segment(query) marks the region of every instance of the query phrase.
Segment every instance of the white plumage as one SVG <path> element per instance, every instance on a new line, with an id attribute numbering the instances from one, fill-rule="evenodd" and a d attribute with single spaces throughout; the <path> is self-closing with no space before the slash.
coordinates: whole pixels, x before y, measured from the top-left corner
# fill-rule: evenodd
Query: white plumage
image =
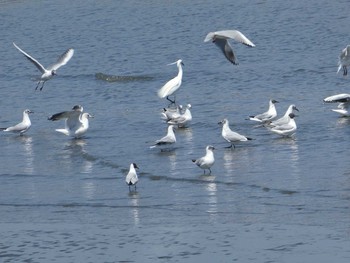
<path id="1" fill-rule="evenodd" d="M 55 114 L 49 117 L 48 120 L 56 121 L 58 120 L 65 119 L 65 128 L 63 129 L 56 129 L 56 131 L 72 137 L 78 138 L 85 134 L 89 128 L 89 118 L 93 118 L 93 116 L 88 113 L 83 113 L 83 108 L 81 105 L 77 105 L 73 107 L 71 111 L 66 111 L 58 113 Z"/>
<path id="2" fill-rule="evenodd" d="M 178 68 L 178 75 L 172 79 L 167 82 L 158 92 L 158 96 L 161 98 L 165 98 L 166 97 L 171 103 L 175 103 L 175 97 L 174 100 L 172 100 L 168 97 L 173 94 L 178 90 L 182 83 L 182 78 L 183 74 L 182 65 L 184 65 L 181 59 L 180 59 L 175 62 L 168 65 L 175 64 L 176 64 Z"/>
<path id="3" fill-rule="evenodd" d="M 237 30 L 222 30 L 224 31 L 209 32 L 205 38 L 204 41 L 205 42 L 211 41 L 217 45 L 223 53 L 227 59 L 227 60 L 236 65 L 238 64 L 238 61 L 236 56 L 228 40 L 228 39 L 232 39 L 250 47 L 255 47 L 255 43 L 254 45 L 244 34 Z"/>
<path id="4" fill-rule="evenodd" d="M 344 76 L 347 75 L 347 66 L 349 66 L 350 64 L 350 45 L 347 45 L 341 52 L 340 57 L 339 55 L 338 68 L 337 72 L 338 74 L 340 70 L 343 69 L 343 74 Z"/>
<path id="5" fill-rule="evenodd" d="M 209 170 L 209 174 L 211 174 L 211 168 L 215 162 L 215 160 L 213 150 L 215 149 L 213 146 L 210 145 L 206 146 L 206 155 L 198 159 L 192 159 L 192 163 L 193 162 L 199 167 L 204 170 L 204 175 L 207 168 Z"/>
<path id="6" fill-rule="evenodd" d="M 136 163 L 131 163 L 130 166 L 128 174 L 126 176 L 125 181 L 128 186 L 130 191 L 130 186 L 134 185 L 136 191 L 136 185 L 139 179 L 137 174 L 136 169 L 138 169 L 138 165 L 137 167 Z"/>
<path id="7" fill-rule="evenodd" d="M 327 103 L 339 103 L 337 109 L 332 109 L 332 111 L 336 112 L 345 117 L 346 117 L 350 116 L 349 108 L 350 104 L 350 94 L 342 93 L 343 94 L 338 94 L 325 98 L 323 101 Z"/>
<path id="8" fill-rule="evenodd" d="M 249 140 L 253 140 L 250 138 L 245 136 L 231 130 L 229 126 L 229 121 L 226 119 L 224 119 L 218 124 L 222 124 L 222 137 L 227 141 L 231 143 L 231 145 L 227 148 L 235 147 L 234 143 L 247 141 Z"/>
<path id="9" fill-rule="evenodd" d="M 39 86 L 41 82 L 42 84 L 40 90 L 42 90 L 46 81 L 50 79 L 55 75 L 56 75 L 56 71 L 62 66 L 66 64 L 72 57 L 74 53 L 74 49 L 71 48 L 65 51 L 59 58 L 56 63 L 46 68 L 41 64 L 34 58 L 20 48 L 14 43 L 12 44 L 31 62 L 35 65 L 42 74 L 38 83 L 36 87 L 36 90 Z"/>
<path id="10" fill-rule="evenodd" d="M 21 135 L 27 131 L 31 126 L 31 121 L 28 114 L 33 113 L 31 110 L 27 109 L 23 111 L 23 117 L 22 122 L 19 123 L 13 126 L 12 126 L 5 128 L 0 128 L 0 130 L 7 132 L 19 133 Z"/>
<path id="11" fill-rule="evenodd" d="M 249 119 L 255 121 L 260 122 L 264 122 L 273 120 L 277 115 L 277 112 L 275 107 L 275 103 L 278 103 L 278 101 L 272 99 L 272 100 L 269 101 L 269 107 L 268 111 L 267 111 L 263 113 L 252 116 L 249 116 Z"/>

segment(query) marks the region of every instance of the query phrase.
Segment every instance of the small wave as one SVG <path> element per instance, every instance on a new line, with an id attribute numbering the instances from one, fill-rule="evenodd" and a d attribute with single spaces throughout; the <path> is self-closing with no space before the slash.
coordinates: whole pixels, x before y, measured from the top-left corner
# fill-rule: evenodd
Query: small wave
<path id="1" fill-rule="evenodd" d="M 134 76 L 120 76 L 112 75 L 101 73 L 96 73 L 95 75 L 96 79 L 97 79 L 109 82 L 122 82 L 141 81 L 148 81 L 153 80 L 153 77 L 149 76 L 142 75 Z"/>

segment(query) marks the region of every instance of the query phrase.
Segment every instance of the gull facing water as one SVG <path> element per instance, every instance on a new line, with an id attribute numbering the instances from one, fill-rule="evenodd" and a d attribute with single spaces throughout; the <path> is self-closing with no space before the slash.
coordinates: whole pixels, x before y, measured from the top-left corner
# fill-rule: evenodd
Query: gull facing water
<path id="1" fill-rule="evenodd" d="M 127 174 L 125 179 L 126 183 L 129 187 L 129 192 L 130 190 L 130 188 L 133 184 L 135 192 L 136 190 L 136 185 L 139 179 L 137 174 L 136 169 L 138 169 L 138 165 L 137 167 L 136 163 L 132 163 L 131 162 L 130 167 L 128 174 Z"/>
<path id="2" fill-rule="evenodd" d="M 235 147 L 234 143 L 238 142 L 242 142 L 250 140 L 253 140 L 250 138 L 245 136 L 231 130 L 229 126 L 229 122 L 226 118 L 217 124 L 222 124 L 222 137 L 231 144 L 231 145 L 226 148 L 235 148 Z"/>
<path id="3" fill-rule="evenodd" d="M 204 175 L 207 168 L 209 170 L 209 174 L 211 174 L 211 169 L 210 169 L 213 165 L 215 161 L 213 150 L 215 149 L 213 146 L 210 145 L 206 146 L 206 155 L 198 159 L 192 159 L 192 163 L 193 162 L 199 167 L 204 170 Z"/>
<path id="4" fill-rule="evenodd" d="M 250 47 L 255 47 L 255 45 L 244 35 L 239 31 L 237 30 L 222 30 L 224 31 L 220 31 L 212 32 L 208 33 L 204 40 L 204 42 L 212 41 L 214 43 L 218 46 L 225 56 L 227 60 L 231 62 L 232 64 L 237 65 L 239 64 L 236 56 L 228 40 L 228 39 L 232 39 Z"/>
<path id="5" fill-rule="evenodd" d="M 41 64 L 34 58 L 20 48 L 14 43 L 12 44 L 31 62 L 35 65 L 42 74 L 37 84 L 36 89 L 37 90 L 40 85 L 41 84 L 42 84 L 40 90 L 42 90 L 46 81 L 50 79 L 55 75 L 56 75 L 56 71 L 62 66 L 66 64 L 72 57 L 74 53 L 74 49 L 71 48 L 65 51 L 59 58 L 56 63 L 46 68 Z"/>
<path id="6" fill-rule="evenodd" d="M 279 102 L 273 99 L 269 101 L 269 107 L 268 111 L 265 112 L 257 115 L 251 116 L 249 116 L 249 119 L 255 121 L 260 122 L 264 122 L 272 120 L 277 116 L 277 112 L 274 104 Z"/>
<path id="7" fill-rule="evenodd" d="M 345 117 L 346 117 L 350 116 L 349 108 L 350 104 L 350 94 L 342 93 L 344 94 L 339 94 L 327 97 L 323 101 L 327 103 L 339 103 L 337 109 L 332 109 L 332 111 L 336 112 Z"/>
<path id="8" fill-rule="evenodd" d="M 347 45 L 341 52 L 340 57 L 339 55 L 338 68 L 337 72 L 338 74 L 340 70 L 343 69 L 343 75 L 346 76 L 347 74 L 347 66 L 349 66 L 350 64 L 350 45 Z"/>
<path id="9" fill-rule="evenodd" d="M 22 135 L 27 131 L 28 131 L 31 126 L 31 122 L 29 116 L 30 113 L 34 113 L 31 110 L 27 109 L 23 111 L 23 117 L 22 122 L 19 123 L 13 126 L 5 128 L 0 128 L 0 130 L 7 132 L 20 133 L 18 134 Z"/>
<path id="10" fill-rule="evenodd" d="M 176 64 L 178 68 L 178 75 L 172 79 L 167 82 L 158 92 L 158 96 L 161 98 L 165 98 L 172 103 L 175 103 L 175 97 L 174 100 L 172 100 L 168 97 L 173 94 L 178 90 L 182 83 L 182 79 L 183 73 L 182 66 L 184 65 L 181 59 L 180 59 L 175 62 L 168 65 Z"/>
<path id="11" fill-rule="evenodd" d="M 56 121 L 58 120 L 65 119 L 65 128 L 63 129 L 56 129 L 56 131 L 72 137 L 78 138 L 85 134 L 89 128 L 89 118 L 93 118 L 93 116 L 88 113 L 83 113 L 83 107 L 80 105 L 75 105 L 72 109 L 71 111 L 66 111 L 58 113 L 55 114 L 49 117 L 48 120 Z"/>

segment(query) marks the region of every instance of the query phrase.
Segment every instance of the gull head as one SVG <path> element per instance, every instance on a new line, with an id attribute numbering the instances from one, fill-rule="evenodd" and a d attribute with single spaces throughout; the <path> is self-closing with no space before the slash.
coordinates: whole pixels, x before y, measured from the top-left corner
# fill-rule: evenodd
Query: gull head
<path id="1" fill-rule="evenodd" d="M 218 123 L 218 124 L 222 124 L 222 125 L 228 122 L 228 120 L 226 118 L 224 119 L 219 122 Z"/>
<path id="2" fill-rule="evenodd" d="M 51 73 L 52 77 L 53 76 L 57 75 L 56 70 L 52 70 Z"/>
<path id="3" fill-rule="evenodd" d="M 83 107 L 80 105 L 76 105 L 74 106 L 73 106 L 72 110 L 77 111 L 83 112 L 81 111 L 83 111 Z"/>
<path id="4" fill-rule="evenodd" d="M 211 150 L 211 151 L 215 150 L 214 146 L 210 145 L 209 144 L 206 148 L 207 150 Z"/>
<path id="5" fill-rule="evenodd" d="M 136 169 L 140 169 L 139 168 L 136 163 L 133 163 L 133 167 Z"/>
<path id="6" fill-rule="evenodd" d="M 34 112 L 28 109 L 24 110 L 24 113 L 28 114 L 33 113 L 34 113 Z"/>

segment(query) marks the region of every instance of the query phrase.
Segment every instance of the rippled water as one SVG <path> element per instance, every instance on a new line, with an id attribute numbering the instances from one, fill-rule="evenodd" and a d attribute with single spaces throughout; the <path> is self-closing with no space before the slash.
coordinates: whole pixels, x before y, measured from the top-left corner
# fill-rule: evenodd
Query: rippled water
<path id="1" fill-rule="evenodd" d="M 348 44 L 348 1 L 201 1 L 155 1 L 0 1 L 0 44 L 3 61 L 0 71 L 0 126 L 4 127 L 19 121 L 24 107 L 33 110 L 31 129 L 22 137 L 1 133 L 0 176 L 0 257 L 2 262 L 293 262 L 350 262 L 350 180 L 348 154 L 349 120 L 330 111 L 333 105 L 322 104 L 323 97 L 349 91 L 349 78 L 336 75 L 338 54 Z M 156 96 L 157 89 L 177 73 L 176 67 L 166 65 L 182 58 L 185 64 L 183 83 L 177 94 L 177 100 L 183 104 L 191 103 L 193 120 L 190 128 L 176 131 L 177 143 L 175 151 L 164 152 L 148 149 L 152 142 L 165 134 L 167 128 L 160 118 L 161 109 L 168 104 Z M 249 115 L 266 111 L 270 97 L 278 100 L 277 109 L 281 115 L 292 102 L 300 109 L 297 119 L 298 129 L 295 139 L 282 139 L 244 119 Z M 83 139 L 73 140 L 56 132 L 63 124 L 47 121 L 49 115 L 69 108 L 81 103 L 85 110 L 95 116 L 87 134 Z M 240 65 L 230 65 L 214 44 L 202 42 L 208 31 L 237 28 L 256 44 L 256 49 L 233 43 Z M 34 91 L 37 71 L 12 45 L 13 41 L 45 65 L 50 65 L 68 46 L 76 49 L 73 59 L 58 71 L 58 76 L 46 83 L 42 92 Z M 230 120 L 232 128 L 255 139 L 231 150 L 221 137 L 218 122 L 225 117 Z M 207 144 L 214 144 L 216 161 L 211 176 L 205 176 L 190 160 L 203 155 Z M 131 162 L 136 162 L 140 168 L 137 192 L 130 193 L 123 180 Z"/>

